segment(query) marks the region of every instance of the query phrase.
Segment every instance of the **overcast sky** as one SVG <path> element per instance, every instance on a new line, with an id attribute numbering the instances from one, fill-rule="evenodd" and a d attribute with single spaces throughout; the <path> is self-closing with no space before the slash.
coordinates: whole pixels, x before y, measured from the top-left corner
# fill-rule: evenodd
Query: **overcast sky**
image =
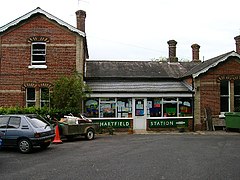
<path id="1" fill-rule="evenodd" d="M 80 9 L 85 10 L 87 14 L 86 23 L 86 30 L 90 59 L 110 60 L 150 60 L 154 58 L 164 57 L 168 57 L 168 46 L 167 41 L 173 39 L 177 41 L 177 57 L 181 60 L 192 60 L 192 52 L 191 45 L 195 43 L 200 44 L 200 59 L 208 59 L 230 51 L 235 50 L 235 42 L 234 37 L 240 34 L 240 19 L 239 12 L 240 0 L 149 0 L 1 0 L 0 11 L 0 27 L 38 7 L 48 12 L 70 24 L 76 27 L 76 21 L 75 12 Z"/>

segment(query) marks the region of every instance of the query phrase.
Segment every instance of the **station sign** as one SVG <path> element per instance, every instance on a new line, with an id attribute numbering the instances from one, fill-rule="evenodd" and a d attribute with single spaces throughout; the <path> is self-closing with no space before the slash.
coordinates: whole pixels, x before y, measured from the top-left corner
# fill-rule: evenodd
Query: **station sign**
<path id="1" fill-rule="evenodd" d="M 148 124 L 149 128 L 173 128 L 181 126 L 182 127 L 188 127 L 188 121 L 187 119 L 181 120 L 183 119 L 179 120 L 175 119 L 162 120 L 158 119 L 157 120 L 153 119 L 155 120 L 148 120 Z"/>
<path id="2" fill-rule="evenodd" d="M 114 128 L 130 128 L 130 120 L 128 119 L 114 120 L 108 119 L 110 120 L 94 120 L 94 123 L 99 123 L 100 127 L 103 128 L 113 127 Z"/>

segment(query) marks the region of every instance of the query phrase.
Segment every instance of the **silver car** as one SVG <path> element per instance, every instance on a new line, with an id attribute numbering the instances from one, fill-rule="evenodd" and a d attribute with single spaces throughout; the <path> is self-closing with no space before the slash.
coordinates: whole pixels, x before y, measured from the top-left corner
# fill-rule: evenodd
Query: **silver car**
<path id="1" fill-rule="evenodd" d="M 54 129 L 51 124 L 46 121 L 42 118 L 37 115 L 0 115 L 0 146 L 3 147 L 18 147 L 19 151 L 23 153 L 27 153 L 31 152 L 34 146 L 39 146 L 43 149 L 46 149 L 51 143 L 55 136 L 55 132 Z"/>

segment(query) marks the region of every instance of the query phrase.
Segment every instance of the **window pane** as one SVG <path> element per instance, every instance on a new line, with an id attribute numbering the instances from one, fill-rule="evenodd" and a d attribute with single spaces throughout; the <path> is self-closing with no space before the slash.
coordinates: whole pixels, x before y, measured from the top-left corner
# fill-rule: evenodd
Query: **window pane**
<path id="1" fill-rule="evenodd" d="M 27 88 L 27 100 L 35 100 L 35 88 Z"/>
<path id="2" fill-rule="evenodd" d="M 162 98 L 148 98 L 147 101 L 147 112 L 149 116 L 150 114 L 150 117 L 161 117 L 161 112 L 162 102 Z"/>
<path id="3" fill-rule="evenodd" d="M 8 125 L 8 128 L 19 128 L 21 120 L 21 118 L 19 117 L 11 117 Z"/>
<path id="4" fill-rule="evenodd" d="M 43 121 L 45 120 L 35 118 L 33 117 L 29 117 L 28 115 L 28 119 L 31 124 L 36 128 L 39 128 L 48 126 L 47 122 Z"/>
<path id="5" fill-rule="evenodd" d="M 116 110 L 115 112 L 116 107 L 116 103 L 101 103 L 100 106 L 100 117 L 116 117 Z"/>
<path id="6" fill-rule="evenodd" d="M 89 99 L 86 101 L 85 102 L 85 112 L 87 117 L 99 117 L 99 107 L 98 98 L 94 98 L 96 99 Z"/>
<path id="7" fill-rule="evenodd" d="M 41 61 L 45 62 L 45 55 L 33 55 L 32 58 L 33 63 L 37 63 L 34 61 Z"/>
<path id="8" fill-rule="evenodd" d="M 45 44 L 40 43 L 38 44 L 39 43 L 35 44 L 32 45 L 34 51 L 35 50 L 45 50 Z"/>
<path id="9" fill-rule="evenodd" d="M 225 80 L 222 80 L 220 84 L 220 94 L 223 95 L 229 95 L 229 84 L 228 86 L 229 82 L 228 84 L 229 81 Z"/>
<path id="10" fill-rule="evenodd" d="M 235 80 L 234 83 L 234 95 L 240 95 L 240 80 Z"/>
<path id="11" fill-rule="evenodd" d="M 49 101 L 49 89 L 47 88 L 42 88 L 40 89 L 41 91 L 41 100 L 45 100 Z"/>
<path id="12" fill-rule="evenodd" d="M 46 61 L 46 44 L 44 43 L 40 43 L 40 42 L 38 43 L 33 43 L 32 46 L 32 65 L 45 65 Z"/>
<path id="13" fill-rule="evenodd" d="M 122 118 L 132 117 L 132 102 L 131 98 L 118 98 L 117 102 L 117 106 L 118 116 L 119 118 L 123 117 Z"/>
<path id="14" fill-rule="evenodd" d="M 1 117 L 0 118 L 0 128 L 6 128 L 8 120 L 9 120 L 9 117 L 3 117 L 5 116 Z"/>
<path id="15" fill-rule="evenodd" d="M 240 112 L 240 97 L 234 97 L 234 111 L 236 112 Z"/>
<path id="16" fill-rule="evenodd" d="M 229 112 L 229 98 L 227 97 L 221 97 L 221 103 L 220 101 L 221 107 L 221 112 Z"/>
<path id="17" fill-rule="evenodd" d="M 177 103 L 176 102 L 174 103 L 164 103 L 163 106 L 163 113 L 164 117 L 176 117 L 177 115 Z"/>
<path id="18" fill-rule="evenodd" d="M 101 98 L 100 101 L 100 117 L 116 117 L 116 103 L 115 98 Z"/>
<path id="19" fill-rule="evenodd" d="M 192 116 L 192 98 L 179 98 L 179 116 Z"/>

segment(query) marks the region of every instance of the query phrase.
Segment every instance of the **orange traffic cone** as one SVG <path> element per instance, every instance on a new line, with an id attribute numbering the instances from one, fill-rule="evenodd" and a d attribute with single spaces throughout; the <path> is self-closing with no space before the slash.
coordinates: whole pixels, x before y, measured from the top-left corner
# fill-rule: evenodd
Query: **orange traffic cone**
<path id="1" fill-rule="evenodd" d="M 61 141 L 59 131 L 58 123 L 55 128 L 55 137 L 53 141 L 53 143 L 62 143 L 62 139 Z"/>

